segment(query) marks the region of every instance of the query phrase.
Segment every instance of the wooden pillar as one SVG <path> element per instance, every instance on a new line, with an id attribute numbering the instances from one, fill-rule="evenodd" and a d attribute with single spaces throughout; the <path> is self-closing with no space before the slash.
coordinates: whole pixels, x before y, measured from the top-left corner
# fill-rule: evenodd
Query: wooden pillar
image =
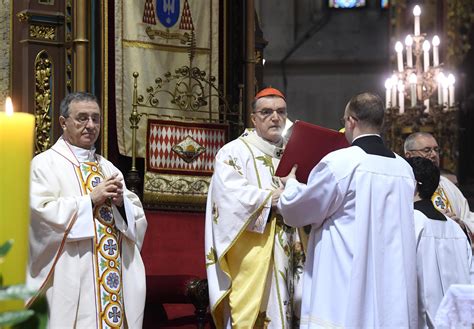
<path id="1" fill-rule="evenodd" d="M 250 116 L 251 106 L 252 101 L 255 95 L 255 26 L 255 17 L 254 0 L 246 0 L 246 36 L 245 41 L 246 45 L 245 66 L 245 106 L 246 120 L 247 126 L 251 126 Z"/>
<path id="2" fill-rule="evenodd" d="M 73 85 L 75 91 L 89 91 L 88 80 L 89 67 L 88 54 L 89 41 L 87 33 L 87 28 L 88 24 L 87 19 L 87 1 L 74 1 L 74 36 L 73 40 L 74 66 L 73 74 L 74 80 Z"/>

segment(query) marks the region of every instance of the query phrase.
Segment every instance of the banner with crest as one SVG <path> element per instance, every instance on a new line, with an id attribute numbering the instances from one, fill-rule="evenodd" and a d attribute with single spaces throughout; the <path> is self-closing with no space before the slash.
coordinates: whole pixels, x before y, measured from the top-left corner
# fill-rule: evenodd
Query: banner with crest
<path id="1" fill-rule="evenodd" d="M 212 95 L 211 84 L 192 84 L 191 79 L 197 75 L 200 80 L 212 81 L 213 85 L 218 85 L 218 38 L 219 16 L 218 0 L 203 1 L 199 0 L 145 0 L 125 1 L 115 0 L 115 25 L 116 97 L 117 131 L 119 150 L 121 154 L 131 156 L 132 142 L 132 133 L 130 121 L 134 88 L 134 83 L 138 81 L 136 89 L 142 100 L 141 105 L 137 110 L 143 118 L 138 124 L 136 143 L 137 143 L 137 157 L 145 157 L 147 121 L 145 117 L 166 120 L 174 120 L 190 122 L 207 122 L 214 117 L 218 117 L 218 99 L 207 99 L 203 102 L 201 95 Z M 154 91 L 153 97 L 146 97 L 149 91 Z M 134 72 L 138 73 L 139 79 L 134 79 Z"/>

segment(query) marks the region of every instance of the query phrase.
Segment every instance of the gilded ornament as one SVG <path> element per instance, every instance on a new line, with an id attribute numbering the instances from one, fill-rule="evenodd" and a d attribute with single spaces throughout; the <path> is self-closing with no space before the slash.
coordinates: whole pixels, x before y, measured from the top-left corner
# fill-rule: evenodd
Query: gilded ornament
<path id="1" fill-rule="evenodd" d="M 40 25 L 30 25 L 29 30 L 29 35 L 31 38 L 49 40 L 55 40 L 56 38 L 56 33 L 55 28 L 54 26 Z"/>
<path id="2" fill-rule="evenodd" d="M 35 120 L 36 118 L 35 131 L 36 136 L 35 143 L 35 154 L 38 154 L 48 149 L 51 145 L 52 128 L 51 109 L 51 105 L 52 93 L 51 89 L 52 81 L 52 74 L 53 66 L 48 54 L 44 49 L 37 54 L 35 61 Z"/>

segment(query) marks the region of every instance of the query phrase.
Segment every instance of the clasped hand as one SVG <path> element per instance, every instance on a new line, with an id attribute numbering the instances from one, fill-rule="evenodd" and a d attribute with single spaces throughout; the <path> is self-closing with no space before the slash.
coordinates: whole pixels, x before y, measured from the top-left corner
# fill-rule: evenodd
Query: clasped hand
<path id="1" fill-rule="evenodd" d="M 122 178 L 118 178 L 118 172 L 109 177 L 104 180 L 94 188 L 90 194 L 90 197 L 94 205 L 100 205 L 106 202 L 107 199 L 110 199 L 112 203 L 117 206 L 123 206 L 123 187 Z"/>
<path id="2" fill-rule="evenodd" d="M 292 178 L 296 179 L 296 175 L 297 165 L 294 165 L 291 170 L 289 174 L 285 177 L 281 177 L 279 180 L 279 187 L 274 190 L 272 196 L 272 209 L 276 209 L 281 193 L 284 191 L 284 188 L 288 179 Z"/>

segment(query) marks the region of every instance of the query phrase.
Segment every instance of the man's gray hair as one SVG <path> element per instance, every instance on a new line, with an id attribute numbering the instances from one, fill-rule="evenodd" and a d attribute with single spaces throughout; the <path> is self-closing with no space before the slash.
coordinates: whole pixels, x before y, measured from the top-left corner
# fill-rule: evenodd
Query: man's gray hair
<path id="1" fill-rule="evenodd" d="M 416 141 L 417 141 L 419 137 L 425 137 L 430 138 L 428 137 L 434 138 L 430 133 L 424 132 L 416 132 L 411 134 L 405 139 L 404 146 L 404 153 L 408 152 L 409 151 L 413 151 L 415 148 Z"/>
<path id="2" fill-rule="evenodd" d="M 60 115 L 66 118 L 69 116 L 69 105 L 73 102 L 83 102 L 81 101 L 90 102 L 94 102 L 98 104 L 99 106 L 99 104 L 98 100 L 96 96 L 90 93 L 86 92 L 74 92 L 66 95 L 66 97 L 61 101 L 60 108 Z"/>

